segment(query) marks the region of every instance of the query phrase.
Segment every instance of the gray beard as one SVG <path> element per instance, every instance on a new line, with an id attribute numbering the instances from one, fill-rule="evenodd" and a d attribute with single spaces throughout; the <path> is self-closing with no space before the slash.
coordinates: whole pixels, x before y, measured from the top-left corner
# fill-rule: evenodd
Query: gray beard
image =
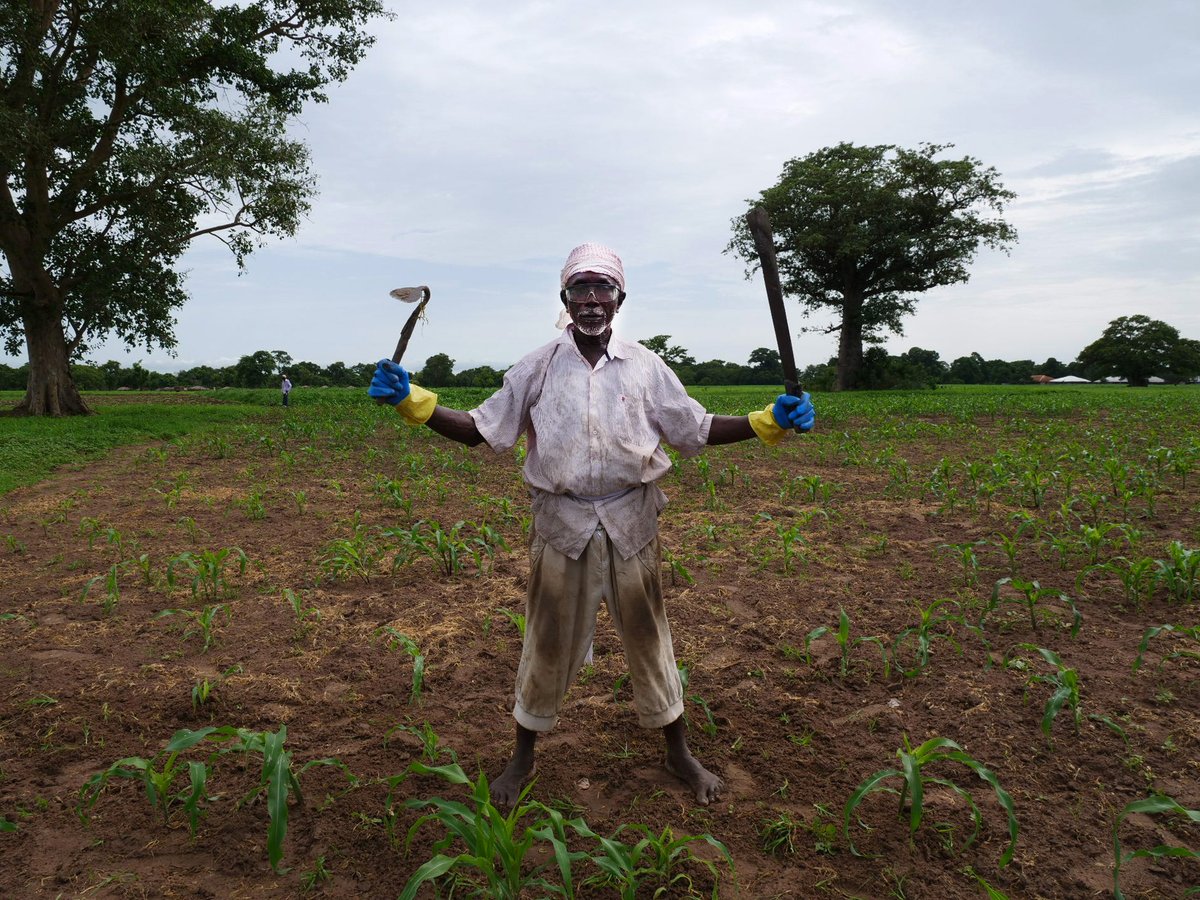
<path id="1" fill-rule="evenodd" d="M 581 333 L 590 337 L 600 337 L 607 329 L 609 324 L 602 324 L 595 326 L 585 327 L 576 322 L 575 326 Z"/>

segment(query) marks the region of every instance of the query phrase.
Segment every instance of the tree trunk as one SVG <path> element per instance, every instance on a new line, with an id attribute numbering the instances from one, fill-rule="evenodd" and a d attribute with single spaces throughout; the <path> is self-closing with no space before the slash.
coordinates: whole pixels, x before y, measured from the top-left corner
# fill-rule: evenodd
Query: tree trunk
<path id="1" fill-rule="evenodd" d="M 863 325 L 863 298 L 853 292 L 845 292 L 844 297 L 842 321 L 840 331 L 838 359 L 834 391 L 852 390 L 857 386 L 863 361 L 862 337 Z"/>
<path id="2" fill-rule="evenodd" d="M 47 306 L 38 304 L 27 309 L 24 323 L 29 359 L 29 374 L 26 396 L 13 412 L 17 415 L 55 416 L 88 415 L 92 412 L 83 400 L 71 376 L 65 337 L 61 319 L 57 312 L 57 305 Z"/>

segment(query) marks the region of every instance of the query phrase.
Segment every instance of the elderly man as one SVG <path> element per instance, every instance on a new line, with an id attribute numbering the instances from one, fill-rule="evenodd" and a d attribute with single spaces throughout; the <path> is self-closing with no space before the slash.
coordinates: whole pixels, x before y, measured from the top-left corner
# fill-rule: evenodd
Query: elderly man
<path id="1" fill-rule="evenodd" d="M 683 715 L 683 695 L 662 593 L 657 518 L 667 499 L 656 482 L 671 469 L 661 441 L 688 458 L 706 447 L 755 437 L 774 445 L 792 429 L 810 430 L 815 416 L 809 397 L 780 396 L 763 410 L 744 416 L 714 416 L 688 395 L 672 370 L 644 346 L 615 338 L 611 326 L 626 297 L 623 263 L 611 248 L 589 243 L 572 249 L 561 272 L 560 297 L 570 321 L 561 336 L 524 357 L 505 374 L 502 388 L 469 413 L 438 406 L 434 394 L 410 383 L 407 371 L 386 359 L 379 363 L 368 393 L 378 401 L 392 404 L 409 423 L 426 425 L 443 436 L 473 446 L 485 441 L 496 452 L 509 451 L 524 433 L 528 446 L 523 475 L 531 491 L 533 513 L 525 636 L 515 689 L 516 747 L 504 771 L 490 783 L 494 803 L 511 806 L 534 769 L 536 738 L 556 724 L 562 700 L 590 651 L 599 604 L 604 601 L 623 645 L 640 725 L 663 730 L 666 744 L 666 769 L 687 783 L 701 805 L 718 799 L 724 786 L 688 749 Z"/>

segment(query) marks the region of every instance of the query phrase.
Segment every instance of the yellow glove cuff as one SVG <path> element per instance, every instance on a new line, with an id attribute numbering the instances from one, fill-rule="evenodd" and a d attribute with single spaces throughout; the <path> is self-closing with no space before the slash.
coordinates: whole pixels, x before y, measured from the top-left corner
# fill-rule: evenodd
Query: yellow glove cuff
<path id="1" fill-rule="evenodd" d="M 393 408 L 408 422 L 413 425 L 424 425 L 432 415 L 437 404 L 437 395 L 417 385 L 410 384 L 410 394 Z"/>
<path id="2" fill-rule="evenodd" d="M 786 435 L 787 431 L 779 426 L 774 417 L 772 411 L 774 404 L 767 404 L 764 410 L 753 412 L 748 415 L 749 423 L 757 436 L 766 445 L 773 446 L 779 443 Z"/>

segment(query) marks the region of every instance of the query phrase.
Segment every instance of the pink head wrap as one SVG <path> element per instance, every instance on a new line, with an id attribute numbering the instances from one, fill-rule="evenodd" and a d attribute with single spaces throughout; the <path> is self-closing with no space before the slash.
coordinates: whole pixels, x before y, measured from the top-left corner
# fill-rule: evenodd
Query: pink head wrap
<path id="1" fill-rule="evenodd" d="M 565 287 L 571 277 L 581 272 L 592 272 L 611 277 L 623 292 L 625 288 L 625 280 L 622 262 L 618 255 L 611 249 L 603 245 L 595 243 L 584 243 L 573 249 L 568 256 L 561 273 L 560 287 Z"/>

